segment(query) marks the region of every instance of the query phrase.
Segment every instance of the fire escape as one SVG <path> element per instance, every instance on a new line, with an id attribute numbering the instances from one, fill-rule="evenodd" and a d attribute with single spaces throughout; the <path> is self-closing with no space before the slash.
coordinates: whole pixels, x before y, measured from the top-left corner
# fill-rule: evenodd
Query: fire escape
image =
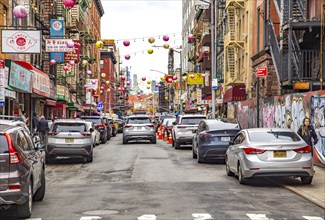
<path id="1" fill-rule="evenodd" d="M 291 0 L 283 1 L 282 9 L 280 0 L 273 0 L 273 3 L 280 13 L 279 17 L 283 19 L 280 22 L 280 36 L 276 36 L 273 22 L 271 18 L 268 19 L 267 24 L 267 35 L 268 48 L 270 53 L 284 93 L 288 90 L 295 89 L 294 83 L 299 82 L 311 82 L 310 88 L 304 88 L 313 90 L 319 88 L 320 66 L 319 64 L 320 60 L 320 27 L 321 23 L 319 17 L 310 17 L 306 9 L 309 1 L 303 0 Z"/>
<path id="2" fill-rule="evenodd" d="M 238 1 L 230 0 L 226 1 L 227 25 L 227 32 L 224 38 L 225 67 L 224 75 L 225 85 L 232 85 L 239 84 L 243 83 L 240 76 L 239 71 L 239 67 L 236 62 L 238 57 L 238 50 L 244 50 L 245 46 L 245 42 L 240 40 L 240 34 L 238 30 L 238 16 L 236 15 L 240 10 L 244 10 L 244 0 L 236 0 Z"/>

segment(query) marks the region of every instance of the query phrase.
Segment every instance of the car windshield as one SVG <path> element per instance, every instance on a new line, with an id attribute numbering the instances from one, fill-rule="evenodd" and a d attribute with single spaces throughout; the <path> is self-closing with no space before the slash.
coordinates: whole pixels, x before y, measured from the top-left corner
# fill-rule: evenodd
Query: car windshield
<path id="1" fill-rule="evenodd" d="M 86 132 L 86 125 L 81 123 L 66 123 L 61 122 L 63 123 L 55 123 L 53 126 L 53 132 Z"/>
<path id="2" fill-rule="evenodd" d="M 299 136 L 294 132 L 286 131 L 275 131 L 269 130 L 271 131 L 250 131 L 248 132 L 250 141 L 255 142 L 284 142 L 282 141 L 289 142 L 296 142 L 301 140 Z"/>
<path id="3" fill-rule="evenodd" d="M 129 118 L 128 123 L 129 124 L 149 124 L 151 123 L 149 118 L 145 118 L 146 117 L 142 118 Z"/>
<path id="4" fill-rule="evenodd" d="M 102 122 L 101 118 L 81 118 L 84 120 L 90 122 L 94 122 L 96 124 L 102 124 L 101 120 Z"/>
<path id="5" fill-rule="evenodd" d="M 197 125 L 202 121 L 200 120 L 205 119 L 205 117 L 185 117 L 187 118 L 182 118 L 181 123 L 179 124 L 186 125 Z"/>
<path id="6" fill-rule="evenodd" d="M 165 119 L 162 124 L 164 125 L 171 124 L 173 123 L 171 122 L 173 122 L 177 119 L 173 118 L 167 118 L 169 119 Z"/>

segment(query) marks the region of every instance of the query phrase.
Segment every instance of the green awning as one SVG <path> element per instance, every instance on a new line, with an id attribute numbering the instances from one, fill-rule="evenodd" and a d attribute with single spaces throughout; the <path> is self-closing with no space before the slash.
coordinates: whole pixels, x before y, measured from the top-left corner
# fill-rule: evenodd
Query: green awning
<path id="1" fill-rule="evenodd" d="M 72 102 L 73 103 L 67 103 L 67 108 L 72 109 L 79 109 L 80 107 L 81 106 L 77 104 Z"/>

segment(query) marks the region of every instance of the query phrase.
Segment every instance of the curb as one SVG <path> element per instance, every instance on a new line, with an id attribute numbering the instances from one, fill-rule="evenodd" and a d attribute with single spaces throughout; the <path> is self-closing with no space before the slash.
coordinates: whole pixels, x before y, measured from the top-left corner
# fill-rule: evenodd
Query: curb
<path id="1" fill-rule="evenodd" d="M 312 202 L 317 205 L 324 209 L 325 209 L 325 203 L 322 201 L 314 197 L 309 194 L 306 193 L 302 190 L 300 190 L 294 187 L 290 186 L 280 185 L 283 187 L 289 190 L 302 197 L 311 202 Z"/>

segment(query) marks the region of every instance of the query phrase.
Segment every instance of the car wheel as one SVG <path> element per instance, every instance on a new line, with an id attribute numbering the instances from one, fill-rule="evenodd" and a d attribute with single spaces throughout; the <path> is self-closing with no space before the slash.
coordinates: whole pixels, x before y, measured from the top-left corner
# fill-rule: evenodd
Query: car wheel
<path id="1" fill-rule="evenodd" d="M 114 138 L 117 134 L 116 129 L 113 134 L 113 136 Z"/>
<path id="2" fill-rule="evenodd" d="M 238 165 L 238 179 L 240 184 L 245 184 L 246 182 L 245 178 L 244 177 L 240 163 Z"/>
<path id="3" fill-rule="evenodd" d="M 34 201 L 42 201 L 45 195 L 46 184 L 45 177 L 45 172 L 42 168 L 41 177 L 41 185 L 40 187 L 36 192 L 33 197 Z"/>
<path id="4" fill-rule="evenodd" d="M 93 149 L 88 157 L 87 155 L 86 162 L 93 162 Z"/>
<path id="5" fill-rule="evenodd" d="M 45 163 L 48 164 L 54 163 L 53 162 L 54 160 L 55 159 L 50 156 L 46 154 L 45 157 Z"/>
<path id="6" fill-rule="evenodd" d="M 301 178 L 301 182 L 304 184 L 308 185 L 312 183 L 313 177 L 299 177 Z"/>
<path id="7" fill-rule="evenodd" d="M 194 151 L 194 148 L 192 146 L 192 155 L 193 159 L 197 159 L 197 155 Z"/>
<path id="8" fill-rule="evenodd" d="M 224 160 L 226 160 L 225 164 L 226 162 L 226 172 L 227 176 L 234 176 L 235 175 L 230 169 L 230 168 L 227 158 Z"/>
<path id="9" fill-rule="evenodd" d="M 151 141 L 152 144 L 156 144 L 157 142 L 156 135 Z"/>
<path id="10" fill-rule="evenodd" d="M 173 145 L 175 145 L 175 149 L 180 149 L 180 144 L 176 141 L 178 140 L 175 140 L 175 144 Z"/>
<path id="11" fill-rule="evenodd" d="M 111 138 L 111 134 L 109 135 L 107 135 L 107 140 L 108 142 Z"/>
<path id="12" fill-rule="evenodd" d="M 174 142 L 175 138 L 173 138 L 172 141 L 172 147 L 175 147 L 175 140 Z"/>
<path id="13" fill-rule="evenodd" d="M 123 138 L 123 144 L 128 144 L 128 142 L 125 138 L 124 136 Z"/>
<path id="14" fill-rule="evenodd" d="M 20 218 L 29 218 L 31 216 L 32 212 L 33 199 L 32 184 L 30 180 L 28 187 L 28 198 L 25 204 L 19 205 L 17 205 L 17 217 Z"/>

